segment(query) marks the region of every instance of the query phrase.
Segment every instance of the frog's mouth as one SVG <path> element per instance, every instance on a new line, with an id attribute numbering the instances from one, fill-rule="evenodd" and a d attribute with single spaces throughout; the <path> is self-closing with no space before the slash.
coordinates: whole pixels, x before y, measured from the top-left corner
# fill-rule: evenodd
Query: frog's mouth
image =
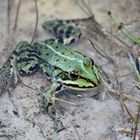
<path id="1" fill-rule="evenodd" d="M 82 78 L 83 79 L 78 79 L 73 81 L 71 80 L 58 80 L 58 82 L 59 82 L 63 85 L 65 85 L 63 86 L 71 89 L 82 90 L 92 89 L 98 86 L 99 84 L 98 85 L 95 83 L 86 79 Z"/>
<path id="2" fill-rule="evenodd" d="M 65 85 L 63 86 L 69 89 L 83 91 L 88 90 L 92 89 L 91 90 L 95 88 L 93 87 L 84 87 L 86 86 L 81 87 L 76 85 L 68 84 L 69 85 Z"/>

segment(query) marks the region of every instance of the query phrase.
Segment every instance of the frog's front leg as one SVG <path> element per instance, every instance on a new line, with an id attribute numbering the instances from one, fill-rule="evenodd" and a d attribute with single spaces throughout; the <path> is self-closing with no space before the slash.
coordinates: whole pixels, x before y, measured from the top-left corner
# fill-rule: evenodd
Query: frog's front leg
<path id="1" fill-rule="evenodd" d="M 44 102 L 47 108 L 49 109 L 49 106 L 54 106 L 55 100 L 55 94 L 59 91 L 57 89 L 62 86 L 58 83 L 52 83 L 50 87 L 43 93 L 43 96 Z"/>
<path id="2" fill-rule="evenodd" d="M 56 100 L 55 95 L 56 93 L 60 92 L 62 85 L 58 83 L 52 83 L 50 87 L 43 93 L 43 99 L 47 109 L 49 116 L 54 120 L 55 126 L 58 132 L 59 131 L 64 129 L 64 126 L 60 119 L 59 115 L 56 113 L 55 102 L 55 98 Z"/>

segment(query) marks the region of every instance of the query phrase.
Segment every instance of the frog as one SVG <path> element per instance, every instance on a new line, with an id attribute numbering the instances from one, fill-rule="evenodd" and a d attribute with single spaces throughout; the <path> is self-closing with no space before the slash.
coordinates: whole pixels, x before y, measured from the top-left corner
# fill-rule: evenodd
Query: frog
<path id="1" fill-rule="evenodd" d="M 94 61 L 83 54 L 70 48 L 70 45 L 74 43 L 80 39 L 83 34 L 82 30 L 81 29 L 84 24 L 89 21 L 93 21 L 94 20 L 94 16 L 90 16 L 90 17 L 80 19 L 51 20 L 45 21 L 42 25 L 43 28 L 48 32 L 52 33 L 55 37 L 56 38 L 46 40 L 44 41 L 39 41 L 35 43 L 34 43 L 33 47 L 37 52 L 42 62 L 40 66 L 41 69 L 43 74 L 48 77 L 53 84 L 51 86 L 56 85 L 56 89 L 60 90 L 59 86 L 62 87 L 72 88 L 78 90 L 94 88 L 99 86 L 100 85 L 100 81 L 99 74 L 97 69 L 97 65 L 94 64 Z M 48 102 L 46 97 L 48 97 L 45 95 L 52 95 L 48 93 L 45 93 L 44 96 L 46 100 L 46 104 Z M 86 80 L 85 81 L 78 77 L 84 77 Z M 75 80 L 70 78 L 73 78 L 69 76 L 75 76 Z M 86 75 L 90 75 L 88 78 Z M 91 75 L 93 76 L 90 80 Z M 83 65 L 86 64 L 88 65 Z M 60 84 L 55 84 L 58 83 Z"/>
<path id="2" fill-rule="evenodd" d="M 56 96 L 59 92 L 65 88 L 76 90 L 85 90 L 92 89 L 99 86 L 100 84 L 100 77 L 98 73 L 98 71 L 94 62 L 92 59 L 86 56 L 80 52 L 76 51 L 64 44 L 56 42 L 52 39 L 48 39 L 50 40 L 39 41 L 34 43 L 33 47 L 37 52 L 40 63 L 40 69 L 45 76 L 46 77 L 51 81 L 51 85 L 50 86 L 43 94 L 43 96 L 44 102 L 48 110 L 48 112 L 52 117 L 52 114 L 56 114 L 54 108 Z"/>
<path id="3" fill-rule="evenodd" d="M 82 33 L 79 27 L 76 27 L 71 24 L 63 24 L 69 22 L 58 20 L 53 25 L 52 21 L 44 22 L 43 27 L 44 28 L 55 34 L 55 38 L 36 42 L 32 45 L 25 41 L 20 42 L 12 53 L 9 59 L 9 68 L 7 67 L 11 72 L 10 76 L 9 81 L 13 80 L 15 82 L 10 82 L 9 86 L 17 85 L 19 77 L 32 75 L 37 72 L 39 72 L 45 76 L 51 83 L 47 90 L 42 93 L 43 99 L 49 115 L 52 118 L 57 120 L 55 106 L 56 96 L 59 92 L 65 88 L 76 90 L 85 90 L 92 89 L 100 85 L 100 78 L 97 67 L 92 59 L 84 55 L 83 53 L 76 51 L 69 47 L 69 45 L 80 39 Z M 2 69 L 5 70 L 4 66 Z M 12 62 L 12 67 L 10 66 Z M 6 89 L 8 88 L 3 87 Z"/>

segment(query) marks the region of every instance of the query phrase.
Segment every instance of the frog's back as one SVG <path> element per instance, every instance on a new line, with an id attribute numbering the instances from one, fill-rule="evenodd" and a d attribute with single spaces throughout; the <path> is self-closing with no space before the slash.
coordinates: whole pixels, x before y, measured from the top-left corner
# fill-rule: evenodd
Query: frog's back
<path id="1" fill-rule="evenodd" d="M 55 67 L 62 69 L 64 71 L 70 71 L 74 68 L 76 68 L 80 67 L 82 63 L 88 60 L 84 55 L 76 51 L 74 51 L 70 48 L 69 47 L 64 45 L 60 43 L 57 43 L 53 41 L 49 40 L 45 41 L 41 41 L 34 44 L 35 49 L 38 51 L 39 55 L 39 57 L 43 60 L 44 60 L 48 63 L 54 66 Z M 89 60 L 90 62 L 90 59 Z"/>

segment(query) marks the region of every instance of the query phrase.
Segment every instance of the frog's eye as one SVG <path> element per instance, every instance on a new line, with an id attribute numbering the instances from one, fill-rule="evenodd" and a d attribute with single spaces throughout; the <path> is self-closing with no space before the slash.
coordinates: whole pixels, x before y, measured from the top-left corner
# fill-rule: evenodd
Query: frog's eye
<path id="1" fill-rule="evenodd" d="M 70 72 L 70 78 L 73 80 L 75 80 L 79 78 L 79 74 L 78 71 L 74 70 Z"/>

